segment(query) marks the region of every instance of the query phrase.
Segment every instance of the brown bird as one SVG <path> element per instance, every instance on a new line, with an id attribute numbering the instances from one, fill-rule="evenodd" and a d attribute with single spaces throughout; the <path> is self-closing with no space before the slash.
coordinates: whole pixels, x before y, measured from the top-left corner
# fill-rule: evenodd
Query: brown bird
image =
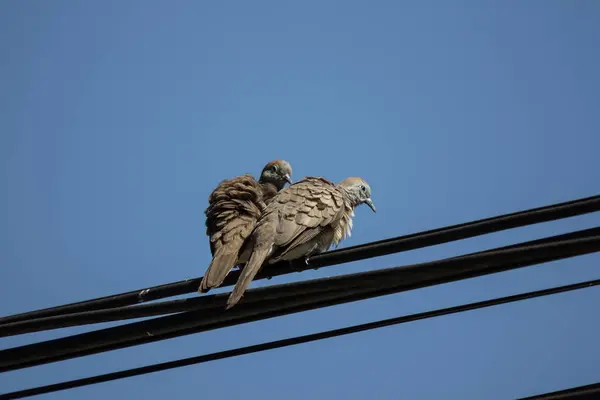
<path id="1" fill-rule="evenodd" d="M 317 177 L 308 177 L 283 190 L 276 195 L 265 209 L 248 241 L 244 247 L 242 258 L 249 258 L 227 302 L 227 310 L 235 305 L 241 298 L 253 279 L 267 259 L 270 264 L 282 260 L 290 260 L 313 255 L 326 251 L 333 245 L 338 245 L 340 241 L 350 236 L 355 206 L 365 203 L 375 212 L 375 207 L 371 199 L 371 190 L 367 182 L 360 178 L 352 177 L 345 179 L 337 185 L 323 178 Z"/>
<path id="2" fill-rule="evenodd" d="M 263 169 L 258 181 L 248 174 L 231 179 L 222 181 L 209 196 L 209 205 L 205 212 L 206 218 L 206 232 L 209 237 L 210 247 L 213 258 L 201 282 L 198 291 L 203 293 L 221 285 L 229 272 L 238 264 L 239 253 L 246 239 L 251 233 L 266 206 L 277 193 L 285 186 L 286 182 L 291 184 L 292 166 L 285 160 L 276 160 L 268 163 Z"/>

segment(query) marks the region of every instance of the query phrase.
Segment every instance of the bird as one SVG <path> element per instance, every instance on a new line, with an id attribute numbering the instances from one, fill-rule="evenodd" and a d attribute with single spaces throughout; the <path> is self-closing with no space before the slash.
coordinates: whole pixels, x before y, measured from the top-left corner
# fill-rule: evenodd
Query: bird
<path id="1" fill-rule="evenodd" d="M 237 304 L 255 276 L 266 261 L 270 264 L 283 260 L 289 261 L 303 257 L 309 257 L 327 250 L 333 245 L 338 246 L 341 241 L 350 236 L 353 224 L 354 208 L 365 203 L 376 213 L 376 209 L 371 198 L 371 188 L 364 179 L 357 177 L 346 178 L 337 185 L 322 177 L 306 177 L 279 192 L 266 207 L 244 247 L 241 258 L 248 259 L 227 301 L 226 310 Z"/>
<path id="2" fill-rule="evenodd" d="M 290 162 L 283 160 L 275 160 L 265 164 L 258 181 L 250 174 L 246 174 L 230 179 L 221 181 L 209 196 L 209 204 L 205 212 L 206 233 L 209 237 L 209 241 L 212 259 L 198 289 L 199 294 L 207 292 L 212 288 L 220 286 L 230 271 L 238 264 L 239 252 L 247 238 L 251 233 L 266 206 L 287 183 L 292 184 L 292 168 Z"/>

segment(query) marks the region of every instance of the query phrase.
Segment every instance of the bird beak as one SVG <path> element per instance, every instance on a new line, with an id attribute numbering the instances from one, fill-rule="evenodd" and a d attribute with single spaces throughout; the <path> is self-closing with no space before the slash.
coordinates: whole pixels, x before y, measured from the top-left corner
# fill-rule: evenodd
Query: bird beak
<path id="1" fill-rule="evenodd" d="M 293 182 L 289 174 L 285 174 L 284 178 L 286 181 L 287 182 L 291 185 Z"/>
<path id="2" fill-rule="evenodd" d="M 365 200 L 365 202 L 372 210 L 372 211 L 376 213 L 376 209 L 374 205 L 372 200 L 369 198 Z"/>

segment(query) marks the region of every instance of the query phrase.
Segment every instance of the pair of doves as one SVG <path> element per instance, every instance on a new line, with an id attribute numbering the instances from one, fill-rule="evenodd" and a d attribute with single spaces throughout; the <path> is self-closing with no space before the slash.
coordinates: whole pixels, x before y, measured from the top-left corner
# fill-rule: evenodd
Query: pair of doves
<path id="1" fill-rule="evenodd" d="M 355 177 L 346 178 L 337 185 L 321 177 L 307 177 L 296 183 L 291 181 L 292 167 L 286 160 L 274 160 L 265 166 L 258 181 L 250 175 L 245 175 L 221 182 L 209 196 L 209 205 L 205 212 L 207 233 L 210 239 L 210 247 L 213 258 L 203 278 L 198 291 L 204 293 L 221 285 L 228 274 L 236 265 L 245 264 L 227 302 L 227 310 L 238 303 L 253 279 L 267 260 L 269 264 L 284 260 L 292 260 L 321 253 L 350 236 L 355 207 L 365 203 L 375 212 L 375 207 L 371 199 L 371 189 L 365 180 Z M 286 182 L 291 185 L 284 189 Z"/>

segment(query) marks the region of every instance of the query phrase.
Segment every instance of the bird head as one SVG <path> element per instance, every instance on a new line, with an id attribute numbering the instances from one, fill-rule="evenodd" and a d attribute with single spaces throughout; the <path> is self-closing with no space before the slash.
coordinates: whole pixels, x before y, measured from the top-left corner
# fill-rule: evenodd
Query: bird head
<path id="1" fill-rule="evenodd" d="M 276 186 L 278 191 L 284 187 L 286 182 L 292 185 L 292 178 L 291 180 L 292 171 L 292 167 L 287 161 L 283 160 L 274 160 L 265 165 L 262 171 L 260 178 L 260 182 L 267 182 L 271 183 Z"/>
<path id="2" fill-rule="evenodd" d="M 351 202 L 354 208 L 355 207 L 361 204 L 367 204 L 371 208 L 373 212 L 376 212 L 376 209 L 371 198 L 371 189 L 367 182 L 361 178 L 357 177 L 349 177 L 338 184 L 346 191 Z"/>

